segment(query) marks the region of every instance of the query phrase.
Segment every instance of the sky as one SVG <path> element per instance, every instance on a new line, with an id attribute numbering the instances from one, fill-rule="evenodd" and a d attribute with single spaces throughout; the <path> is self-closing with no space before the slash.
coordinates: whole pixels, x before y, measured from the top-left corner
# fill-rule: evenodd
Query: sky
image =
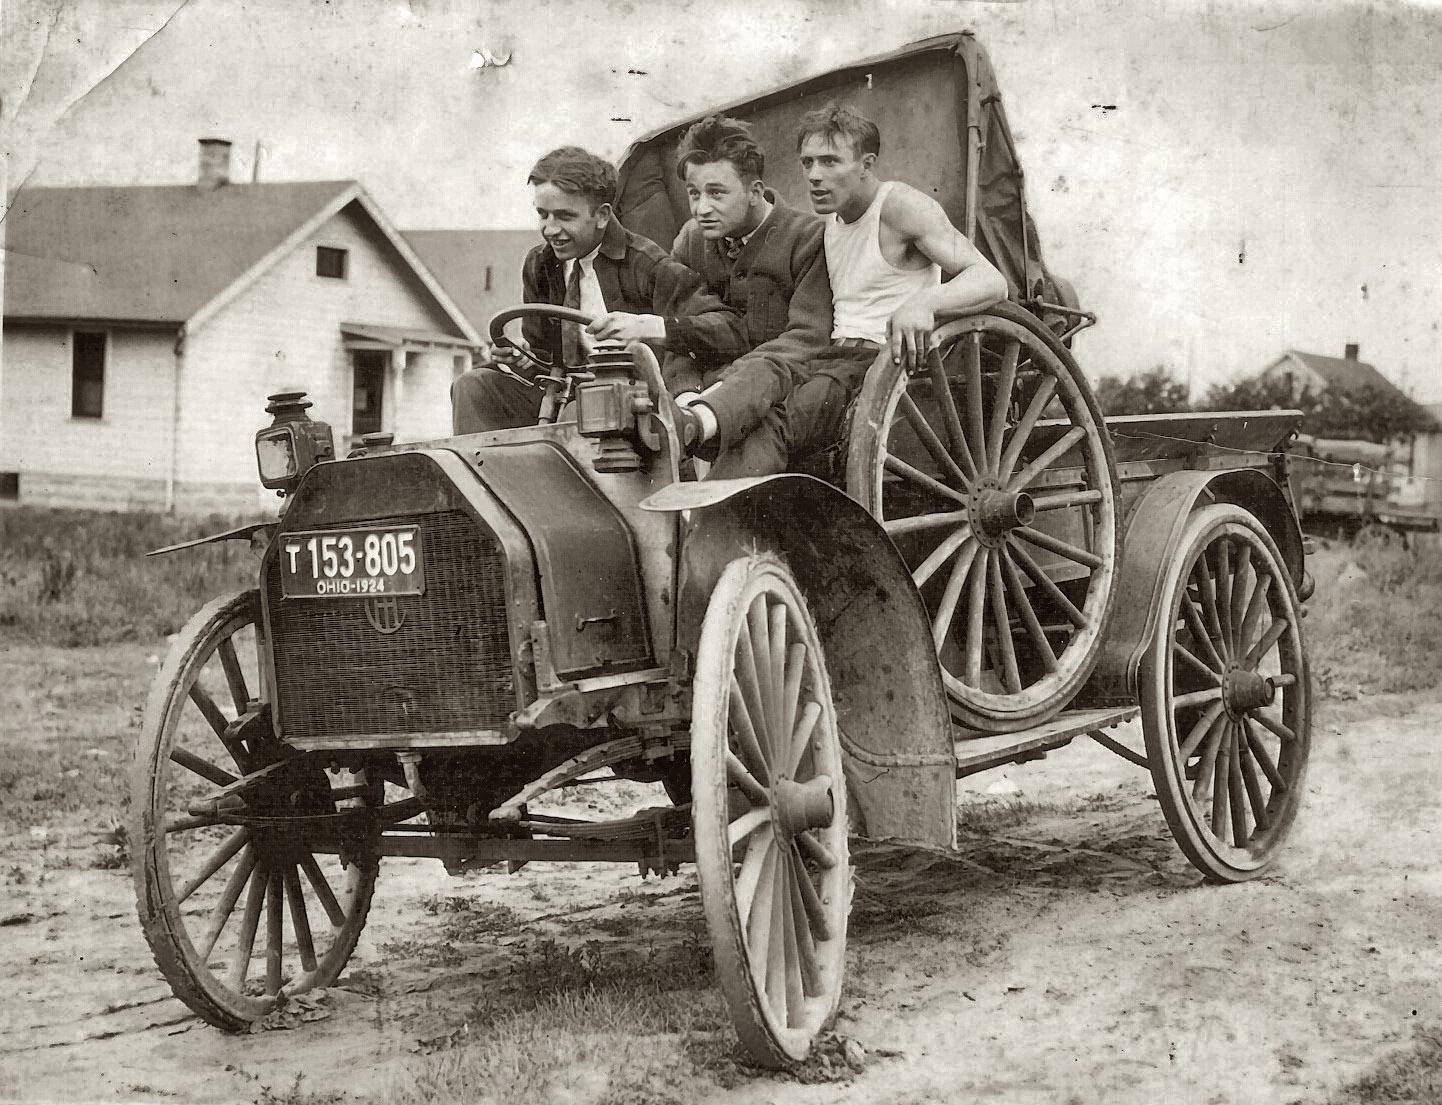
<path id="1" fill-rule="evenodd" d="M 1289 347 L 1341 356 L 1345 342 L 1420 400 L 1442 400 L 1442 3 L 1435 0 L 744 0 L 715 1 L 471 0 L 0 0 L 0 113 L 6 185 L 157 184 L 193 181 L 198 137 L 232 139 L 235 177 L 250 180 L 259 143 L 261 180 L 358 178 L 400 228 L 525 227 L 533 222 L 524 176 L 541 151 L 572 141 L 617 159 L 633 139 L 672 120 L 930 35 L 972 28 L 994 61 L 1048 265 L 1071 282 L 1100 323 L 1076 339 L 1077 358 L 1092 379 L 1165 365 L 1195 389 L 1264 367 Z M 880 174 L 907 177 L 882 157 Z M 480 50 L 507 62 L 482 66 Z"/>

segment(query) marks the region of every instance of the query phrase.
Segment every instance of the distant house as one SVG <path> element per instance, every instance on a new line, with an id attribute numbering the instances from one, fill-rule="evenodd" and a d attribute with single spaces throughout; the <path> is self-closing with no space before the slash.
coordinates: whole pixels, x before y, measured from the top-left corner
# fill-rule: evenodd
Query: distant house
<path id="1" fill-rule="evenodd" d="M 192 186 L 35 188 L 18 192 L 7 216 L 3 349 L 6 383 L 0 395 L 0 498 L 34 503 L 115 508 L 244 511 L 275 500 L 258 489 L 251 434 L 264 423 L 267 393 L 302 387 L 315 403 L 311 414 L 333 424 L 340 449 L 354 435 L 385 430 L 403 440 L 445 435 L 449 429 L 449 384 L 482 341 L 476 324 L 356 181 L 236 184 L 229 181 L 229 143 L 205 140 L 197 183 Z"/>
<path id="2" fill-rule="evenodd" d="M 401 232 L 429 270 L 447 290 L 475 329 L 484 337 L 490 318 L 499 310 L 522 303 L 521 269 L 526 253 L 542 241 L 537 230 L 439 230 L 406 230 Z"/>
<path id="3" fill-rule="evenodd" d="M 1426 510 L 1435 515 L 1442 511 L 1442 406 L 1419 405 L 1369 363 L 1359 359 L 1359 346 L 1348 342 L 1341 358 L 1290 350 L 1262 370 L 1261 377 L 1286 379 L 1294 397 L 1304 390 L 1354 392 L 1371 389 L 1417 409 L 1433 429 L 1383 443 L 1319 440 L 1312 446 L 1316 455 L 1337 465 L 1357 463 L 1351 481 L 1357 494 L 1381 494 L 1390 510 Z M 1314 482 L 1323 478 L 1320 470 L 1308 470 L 1308 478 Z M 1359 450 L 1362 446 L 1375 458 L 1365 462 Z M 1364 478 L 1368 463 L 1376 470 Z"/>
<path id="4" fill-rule="evenodd" d="M 1341 358 L 1293 350 L 1289 350 L 1261 371 L 1260 377 L 1289 380 L 1294 397 L 1306 388 L 1318 393 L 1329 390 L 1351 392 L 1369 388 L 1376 389 L 1411 404 L 1412 400 L 1369 363 L 1359 360 L 1359 345 L 1347 343 Z"/>
<path id="5" fill-rule="evenodd" d="M 1404 490 L 1408 501 L 1431 506 L 1438 513 L 1442 513 L 1442 428 L 1435 431 L 1418 435 L 1412 440 L 1409 470 L 1410 477 Z M 1442 404 L 1424 404 L 1425 408 L 1438 427 L 1442 427 Z"/>

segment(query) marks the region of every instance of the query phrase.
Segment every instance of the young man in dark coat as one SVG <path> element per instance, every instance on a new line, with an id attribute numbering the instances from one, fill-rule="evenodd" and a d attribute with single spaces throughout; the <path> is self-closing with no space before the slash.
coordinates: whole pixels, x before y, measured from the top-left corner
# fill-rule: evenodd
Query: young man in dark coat
<path id="1" fill-rule="evenodd" d="M 786 468 L 783 401 L 806 377 L 807 366 L 828 344 L 832 324 L 831 295 L 823 249 L 823 219 L 782 205 L 763 183 L 764 155 L 747 123 L 714 114 L 691 126 L 678 145 L 676 173 L 685 183 L 692 216 L 676 238 L 671 255 L 703 276 L 709 289 L 744 317 L 749 352 L 728 361 L 705 357 L 671 358 L 665 367 L 668 382 L 681 407 L 699 417 L 702 443 L 696 455 L 713 461 L 709 479 L 770 474 Z"/>
<path id="2" fill-rule="evenodd" d="M 664 351 L 663 362 L 696 356 L 710 362 L 732 360 L 751 347 L 742 318 L 707 290 L 700 275 L 676 261 L 649 240 L 625 230 L 613 214 L 618 177 L 612 164 L 577 147 L 562 147 L 543 156 L 529 175 L 544 243 L 531 250 L 523 264 L 524 301 L 569 306 L 598 317 L 588 331 L 550 319 L 528 318 L 521 323 L 525 344 L 549 363 L 580 364 L 590 343 L 599 338 L 650 341 Z M 484 365 L 457 378 L 452 387 L 453 427 L 457 435 L 535 424 L 543 393 Z M 498 346 L 492 357 L 528 380 L 540 372 L 514 350 Z M 694 437 L 700 423 L 688 415 L 686 428 Z"/>

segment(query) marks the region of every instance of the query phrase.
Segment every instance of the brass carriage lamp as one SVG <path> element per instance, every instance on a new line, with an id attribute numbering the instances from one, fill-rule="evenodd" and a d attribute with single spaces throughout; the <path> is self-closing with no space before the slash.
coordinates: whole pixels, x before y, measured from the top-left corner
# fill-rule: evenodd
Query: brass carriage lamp
<path id="1" fill-rule="evenodd" d="M 598 342 L 588 358 L 589 378 L 582 381 L 576 389 L 576 412 L 578 433 L 597 440 L 597 454 L 594 463 L 598 471 L 632 471 L 641 467 L 642 459 L 636 448 L 639 418 L 650 412 L 652 404 L 644 384 L 635 378 L 635 365 L 631 353 L 617 342 Z"/>
<path id="2" fill-rule="evenodd" d="M 310 418 L 305 412 L 312 404 L 302 391 L 278 393 L 268 396 L 267 413 L 273 416 L 272 424 L 258 431 L 254 438 L 259 472 L 262 486 L 286 494 L 293 490 L 302 475 L 317 462 L 334 457 L 333 433 L 329 424 Z"/>

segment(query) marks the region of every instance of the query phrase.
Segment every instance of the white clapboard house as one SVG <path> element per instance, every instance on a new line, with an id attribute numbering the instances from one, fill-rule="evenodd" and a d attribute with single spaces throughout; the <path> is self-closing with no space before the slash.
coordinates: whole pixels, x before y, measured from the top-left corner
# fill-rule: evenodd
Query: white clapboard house
<path id="1" fill-rule="evenodd" d="M 266 394 L 294 388 L 307 390 L 315 404 L 311 414 L 334 425 L 338 449 L 366 432 L 390 431 L 403 441 L 443 435 L 449 431 L 449 386 L 482 341 L 476 327 L 358 182 L 231 183 L 228 142 L 205 140 L 196 184 L 187 186 L 28 188 L 17 193 L 7 218 L 3 351 L 4 381 L 0 393 L 0 499 L 30 503 L 128 509 L 252 511 L 275 500 L 258 489 L 251 434 L 266 422 Z"/>
<path id="2" fill-rule="evenodd" d="M 445 229 L 403 230 L 403 235 L 429 270 L 439 281 L 475 328 L 485 337 L 488 324 L 493 314 L 522 302 L 522 266 L 527 253 L 541 242 L 538 229 Z M 513 335 L 519 333 L 519 323 L 513 323 L 510 330 Z"/>

